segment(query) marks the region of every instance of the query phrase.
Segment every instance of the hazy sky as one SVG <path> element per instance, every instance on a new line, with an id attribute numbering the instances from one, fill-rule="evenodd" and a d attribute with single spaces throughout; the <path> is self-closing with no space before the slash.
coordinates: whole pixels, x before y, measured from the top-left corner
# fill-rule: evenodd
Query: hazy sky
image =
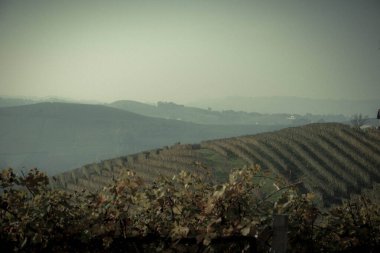
<path id="1" fill-rule="evenodd" d="M 380 97 L 380 0 L 336 0 L 220 1 L 201 0 L 163 1 L 94 1 L 76 0 L 14 1 L 0 0 L 0 95 L 13 96 L 57 96 L 78 99 L 109 101 L 121 99 L 129 99 L 152 102 L 160 100 L 184 103 L 208 97 L 214 98 L 229 96 L 298 96 L 316 98 L 355 98 L 362 99 Z"/>

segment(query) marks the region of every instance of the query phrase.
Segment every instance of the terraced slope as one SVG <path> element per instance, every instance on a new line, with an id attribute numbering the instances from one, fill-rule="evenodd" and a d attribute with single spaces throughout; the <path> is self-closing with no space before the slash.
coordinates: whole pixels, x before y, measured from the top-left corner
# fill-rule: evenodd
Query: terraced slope
<path id="1" fill-rule="evenodd" d="M 207 147 L 225 156 L 236 156 L 242 158 L 248 163 L 258 163 L 264 168 L 270 169 L 292 181 L 302 180 L 307 190 L 318 192 L 326 201 L 334 201 L 338 198 L 348 197 L 353 193 L 358 193 L 364 188 L 371 188 L 374 182 L 380 182 L 380 136 L 379 131 L 366 131 L 358 130 L 339 124 L 314 124 L 306 126 L 286 129 L 269 134 L 262 134 L 235 138 L 223 139 L 205 143 Z"/>
<path id="2" fill-rule="evenodd" d="M 144 178 L 150 180 L 160 174 L 169 176 L 183 169 L 192 170 L 200 170 L 203 165 L 213 168 L 214 177 L 221 179 L 231 168 L 241 166 L 245 164 L 259 164 L 262 168 L 271 170 L 280 176 L 284 177 L 290 182 L 302 181 L 305 189 L 319 194 L 326 203 L 332 203 L 351 195 L 360 193 L 363 189 L 371 189 L 375 183 L 380 183 L 380 131 L 374 130 L 365 131 L 351 128 L 341 124 L 312 124 L 306 126 L 284 129 L 276 132 L 233 138 L 229 138 L 203 142 L 199 145 L 177 145 L 125 157 L 104 161 L 98 164 L 88 165 L 70 172 L 62 174 L 58 177 L 57 184 L 70 190 L 79 190 L 83 187 L 94 190 L 107 184 L 123 170 L 128 169 L 134 170 Z"/>
<path id="3" fill-rule="evenodd" d="M 201 145 L 183 145 L 177 144 L 170 147 L 167 146 L 163 148 L 103 161 L 99 163 L 90 164 L 74 170 L 60 174 L 54 178 L 53 182 L 55 182 L 57 187 L 63 187 L 70 191 L 86 189 L 91 191 L 95 191 L 107 185 L 117 178 L 123 170 L 131 170 L 136 171 L 141 178 L 148 182 L 161 175 L 166 176 L 171 176 L 183 170 L 200 171 L 198 172 L 206 171 L 204 167 L 213 168 L 212 173 L 215 179 L 223 180 L 232 168 L 244 166 L 246 163 L 240 159 L 233 159 L 225 157 L 213 151 L 201 147 Z"/>

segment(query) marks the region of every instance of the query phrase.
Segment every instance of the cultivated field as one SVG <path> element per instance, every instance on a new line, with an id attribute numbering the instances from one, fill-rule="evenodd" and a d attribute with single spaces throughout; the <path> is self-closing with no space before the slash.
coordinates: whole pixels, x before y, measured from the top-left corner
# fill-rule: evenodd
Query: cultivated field
<path id="1" fill-rule="evenodd" d="M 301 190 L 312 191 L 321 197 L 326 204 L 335 202 L 359 193 L 365 189 L 371 189 L 375 183 L 380 183 L 380 131 L 355 129 L 342 124 L 312 124 L 300 127 L 289 128 L 274 132 L 255 135 L 206 141 L 195 145 L 183 145 L 179 144 L 133 155 L 126 156 L 87 165 L 69 172 L 63 173 L 56 177 L 56 186 L 65 188 L 70 191 L 78 191 L 83 189 L 96 190 L 110 183 L 119 176 L 123 170 L 133 170 L 146 181 L 150 181 L 160 175 L 171 176 L 181 170 L 204 171 L 204 167 L 210 168 L 215 180 L 224 180 L 230 169 L 248 164 L 258 164 L 265 170 L 271 170 L 277 175 L 286 179 L 289 183 L 302 182 Z"/>

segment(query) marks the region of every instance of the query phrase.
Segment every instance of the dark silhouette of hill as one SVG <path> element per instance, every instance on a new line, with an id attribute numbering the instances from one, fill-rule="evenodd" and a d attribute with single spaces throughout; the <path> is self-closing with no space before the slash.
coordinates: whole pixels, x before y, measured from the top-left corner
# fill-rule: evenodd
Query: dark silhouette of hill
<path id="1" fill-rule="evenodd" d="M 75 170 L 61 174 L 57 178 L 57 186 L 72 190 L 80 190 L 84 188 L 91 190 L 95 190 L 109 183 L 123 171 L 128 169 L 136 171 L 143 179 L 150 181 L 160 174 L 171 176 L 181 170 L 199 170 L 204 165 L 210 167 L 216 179 L 221 180 L 226 176 L 231 168 L 251 164 L 258 164 L 264 169 L 273 171 L 274 173 L 290 182 L 303 182 L 301 189 L 314 192 L 327 204 L 339 202 L 342 198 L 348 198 L 366 189 L 371 189 L 380 182 L 380 131 L 371 129 L 365 131 L 340 124 L 327 123 L 329 124 L 312 124 L 300 127 L 286 128 L 275 132 L 214 140 L 204 141 L 197 145 L 175 145 L 132 155 L 121 157 L 87 165 Z"/>
<path id="2" fill-rule="evenodd" d="M 20 98 L 12 98 L 0 97 L 0 108 L 5 107 L 10 107 L 14 106 L 27 105 L 36 103 L 36 101 L 32 99 Z"/>
<path id="3" fill-rule="evenodd" d="M 52 96 L 46 97 L 37 97 L 39 98 L 33 97 L 29 98 L 19 97 L 1 97 L 0 95 L 0 108 L 7 107 L 19 106 L 24 105 L 28 105 L 40 103 L 44 103 L 48 102 L 50 103 L 54 102 L 55 103 L 65 103 L 84 104 L 103 104 L 99 102 L 91 100 L 76 100 L 65 98 Z"/>
<path id="4" fill-rule="evenodd" d="M 227 100 L 223 107 L 215 106 L 220 110 L 205 109 L 194 107 L 181 105 L 170 102 L 159 102 L 156 104 L 149 104 L 136 101 L 125 100 L 121 100 L 106 104 L 95 101 L 78 101 L 56 97 L 34 98 L 0 97 L 0 108 L 48 102 L 70 103 L 77 104 L 88 104 L 105 105 L 150 117 L 178 120 L 201 124 L 236 125 L 251 125 L 255 124 L 268 125 L 300 125 L 317 122 L 348 122 L 350 118 L 342 115 L 324 114 L 313 114 L 309 113 L 304 115 L 297 113 L 299 108 L 305 109 L 308 108 L 313 112 L 313 108 L 328 108 L 330 104 L 314 104 L 312 108 L 308 103 L 313 100 L 304 99 L 300 102 L 300 98 L 295 98 L 290 100 L 278 101 L 278 99 L 267 101 L 263 104 L 262 101 L 248 103 L 246 98 L 242 98 L 240 102 L 238 98 L 232 101 Z M 247 106 L 236 109 L 236 105 L 242 103 Z M 216 101 L 210 100 L 210 105 Z M 230 109 L 225 105 L 231 105 Z M 352 106 L 346 106 L 348 109 Z M 354 114 L 353 110 L 350 115 Z"/>
<path id="5" fill-rule="evenodd" d="M 278 129 L 284 126 L 261 126 L 239 125 L 232 126 L 195 124 L 176 120 L 170 120 L 148 117 L 122 110 L 100 105 L 93 105 L 62 103 L 41 103 L 14 107 L 0 108 L 0 168 L 11 166 L 15 168 L 27 167 L 37 167 L 52 174 L 79 167 L 87 163 L 168 145 L 178 142 L 191 143 L 209 139 L 250 134 Z"/>

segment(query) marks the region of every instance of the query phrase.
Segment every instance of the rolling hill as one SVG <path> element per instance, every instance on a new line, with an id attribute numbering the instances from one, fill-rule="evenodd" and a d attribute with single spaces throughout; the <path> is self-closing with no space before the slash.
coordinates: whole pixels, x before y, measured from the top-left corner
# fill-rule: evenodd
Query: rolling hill
<path id="1" fill-rule="evenodd" d="M 220 111 L 215 111 L 210 108 L 204 109 L 176 104 L 171 102 L 159 102 L 155 105 L 143 103 L 135 101 L 125 100 L 119 100 L 107 105 L 112 107 L 125 110 L 146 116 L 178 120 L 202 124 L 240 125 L 238 124 L 253 125 L 257 124 L 264 125 L 299 125 L 321 121 L 328 122 L 342 122 L 350 120 L 342 115 L 317 115 L 315 114 L 299 115 L 292 114 L 292 110 L 287 113 L 257 113 L 261 110 L 256 112 L 236 111 L 224 109 Z M 259 109 L 253 105 L 250 111 Z M 283 109 L 279 108 L 278 112 L 279 112 Z"/>
<path id="2" fill-rule="evenodd" d="M 310 101 L 306 99 L 302 101 L 298 98 L 278 102 L 278 98 L 270 100 L 265 103 L 252 103 L 238 110 L 236 106 L 231 105 L 232 110 L 225 106 L 216 106 L 217 110 L 206 107 L 208 109 L 182 105 L 171 102 L 157 102 L 157 104 L 151 104 L 128 100 L 120 100 L 109 103 L 102 103 L 98 101 L 78 101 L 70 99 L 56 97 L 34 98 L 0 97 L 0 108 L 49 102 L 62 103 L 104 105 L 150 117 L 169 119 L 184 121 L 200 124 L 223 125 L 293 125 L 293 126 L 319 122 L 348 122 L 350 118 L 336 114 L 326 114 L 298 113 L 297 107 L 311 110 L 305 112 L 312 112 L 314 108 L 327 108 L 323 103 L 315 104 L 311 107 L 307 106 Z M 274 105 L 275 109 L 277 104 L 277 109 L 273 110 L 269 113 L 267 109 Z M 242 98 L 240 102 L 246 101 L 246 98 Z M 210 104 L 214 103 L 214 100 L 209 100 Z M 299 101 L 294 105 L 294 100 Z M 238 97 L 235 102 L 239 101 Z M 201 107 L 205 105 L 200 104 Z"/>
<path id="3" fill-rule="evenodd" d="M 103 161 L 99 163 L 93 163 L 57 176 L 56 185 L 72 191 L 86 189 L 95 190 L 112 182 L 113 178 L 117 177 L 121 171 L 129 169 L 136 171 L 143 179 L 150 181 L 160 174 L 170 176 L 183 169 L 188 170 L 201 170 L 201 164 L 212 168 L 213 175 L 218 180 L 223 180 L 231 168 L 240 167 L 246 164 L 259 164 L 262 168 L 270 170 L 290 182 L 303 181 L 303 190 L 316 192 L 326 204 L 334 203 L 358 193 L 365 189 L 370 189 L 380 181 L 380 131 L 354 129 L 342 124 L 327 123 L 325 124 L 311 124 L 306 126 L 283 129 L 276 132 L 206 141 L 202 142 L 198 145 L 175 145 L 131 155 Z"/>
<path id="4" fill-rule="evenodd" d="M 64 103 L 85 104 L 102 104 L 101 102 L 92 100 L 77 100 L 66 98 L 52 96 L 46 97 L 14 97 L 10 96 L 3 97 L 5 96 L 0 96 L 0 108 L 7 107 L 19 106 L 24 105 L 28 105 L 40 103 Z"/>
<path id="5" fill-rule="evenodd" d="M 249 134 L 278 129 L 284 126 L 268 126 L 236 125 L 232 126 L 216 125 L 203 125 L 184 122 L 176 120 L 170 120 L 148 117 L 122 110 L 100 105 L 61 103 L 40 103 L 14 107 L 0 108 L 0 168 L 8 167 L 21 168 L 37 167 L 51 175 L 62 171 L 76 168 L 85 164 L 123 155 L 129 154 L 172 144 L 177 142 L 190 143 L 199 142 L 206 139 L 210 139 Z"/>
<path id="6" fill-rule="evenodd" d="M 379 103 L 379 99 L 357 100 L 341 99 L 316 99 L 297 97 L 276 96 L 272 97 L 227 97 L 223 98 L 199 100 L 189 104 L 190 106 L 194 106 L 202 108 L 212 107 L 216 110 L 227 110 L 225 109 L 241 111 L 267 113 L 281 113 L 308 114 L 306 113 L 325 115 L 329 114 L 334 115 L 341 115 L 350 116 L 361 113 L 371 118 L 375 117 L 380 105 Z"/>

